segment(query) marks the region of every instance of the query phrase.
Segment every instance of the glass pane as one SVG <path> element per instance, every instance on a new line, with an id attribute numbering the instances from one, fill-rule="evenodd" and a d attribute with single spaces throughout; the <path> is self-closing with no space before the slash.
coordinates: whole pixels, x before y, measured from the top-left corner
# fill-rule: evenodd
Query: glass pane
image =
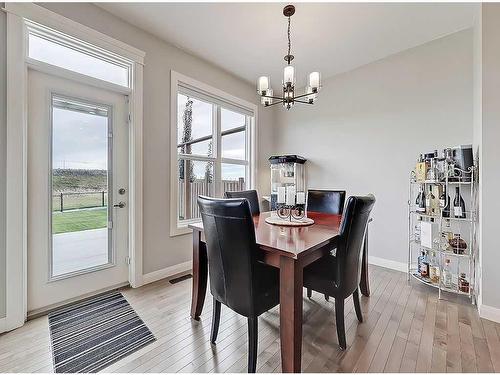
<path id="1" fill-rule="evenodd" d="M 67 273 L 79 271 L 109 263 L 108 204 L 108 114 L 105 116 L 74 110 L 76 106 L 73 101 L 72 109 L 53 106 L 52 133 L 52 276 L 59 276 Z"/>
<path id="2" fill-rule="evenodd" d="M 193 98 L 188 97 L 182 94 L 178 94 L 178 125 L 177 130 L 178 138 L 178 154 L 187 154 L 208 156 L 212 156 L 212 141 L 211 143 L 213 124 L 212 125 L 213 112 L 213 108 L 212 104 Z"/>
<path id="3" fill-rule="evenodd" d="M 245 160 L 246 152 L 245 131 L 240 131 L 242 132 L 233 133 L 222 136 L 222 157 L 227 158 Z"/>
<path id="4" fill-rule="evenodd" d="M 222 190 L 224 194 L 227 191 L 240 191 L 246 189 L 246 166 L 242 165 L 230 164 L 222 163 L 221 166 Z"/>
<path id="5" fill-rule="evenodd" d="M 213 162 L 180 159 L 179 162 L 179 169 L 178 173 L 179 181 L 178 191 L 179 203 L 179 210 L 178 214 L 179 220 L 187 220 L 201 217 L 198 210 L 197 199 L 199 195 L 214 196 L 214 187 Z"/>
<path id="6" fill-rule="evenodd" d="M 128 77 L 130 72 L 127 67 L 120 66 L 101 59 L 45 39 L 36 35 L 29 34 L 29 57 L 53 65 L 109 82 L 124 86 L 129 87 Z"/>
<path id="7" fill-rule="evenodd" d="M 224 108 L 221 108 L 221 131 L 223 131 L 231 129 L 238 127 L 245 126 L 245 119 L 246 121 L 245 115 L 235 112 L 229 110 Z"/>

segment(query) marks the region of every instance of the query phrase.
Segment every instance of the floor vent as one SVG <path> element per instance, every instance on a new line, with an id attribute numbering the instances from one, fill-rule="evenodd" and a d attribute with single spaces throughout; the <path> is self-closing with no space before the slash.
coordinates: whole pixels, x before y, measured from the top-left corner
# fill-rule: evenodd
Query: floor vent
<path id="1" fill-rule="evenodd" d="M 175 284 L 182 281 L 187 280 L 191 278 L 192 278 L 192 274 L 188 274 L 183 276 L 181 276 L 170 280 L 168 281 L 172 284 Z"/>

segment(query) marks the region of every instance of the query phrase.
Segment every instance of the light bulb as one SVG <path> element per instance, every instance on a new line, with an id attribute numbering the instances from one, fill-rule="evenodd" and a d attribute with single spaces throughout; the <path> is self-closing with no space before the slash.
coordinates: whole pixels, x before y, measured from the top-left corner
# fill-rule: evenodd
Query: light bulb
<path id="1" fill-rule="evenodd" d="M 286 86 L 294 86 L 295 84 L 295 74 L 294 67 L 290 65 L 287 65 L 284 69 L 283 81 L 283 85 Z"/>
<path id="2" fill-rule="evenodd" d="M 318 72 L 313 72 L 309 74 L 309 80 L 308 84 L 310 88 L 311 86 L 312 92 L 317 92 L 320 90 L 321 86 L 321 80 L 320 73 Z"/>
<path id="3" fill-rule="evenodd" d="M 260 76 L 257 83 L 257 91 L 259 95 L 265 95 L 266 90 L 268 90 L 270 86 L 270 78 L 266 76 Z"/>

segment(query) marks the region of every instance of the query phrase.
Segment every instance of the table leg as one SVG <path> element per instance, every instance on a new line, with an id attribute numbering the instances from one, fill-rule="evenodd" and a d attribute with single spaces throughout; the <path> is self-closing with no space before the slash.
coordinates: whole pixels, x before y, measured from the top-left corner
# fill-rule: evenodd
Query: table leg
<path id="1" fill-rule="evenodd" d="M 368 272 L 368 228 L 367 228 L 363 247 L 362 264 L 360 286 L 361 293 L 365 296 L 369 297 L 370 295 L 369 281 Z"/>
<path id="2" fill-rule="evenodd" d="M 191 316 L 194 320 L 199 320 L 203 307 L 206 293 L 207 283 L 208 260 L 207 257 L 206 245 L 201 240 L 201 231 L 193 231 L 193 276 L 192 293 Z"/>
<path id="3" fill-rule="evenodd" d="M 303 303 L 303 269 L 295 259 L 283 256 L 280 260 L 280 332 L 281 348 L 282 372 L 293 373 L 301 372 L 302 325 Z"/>

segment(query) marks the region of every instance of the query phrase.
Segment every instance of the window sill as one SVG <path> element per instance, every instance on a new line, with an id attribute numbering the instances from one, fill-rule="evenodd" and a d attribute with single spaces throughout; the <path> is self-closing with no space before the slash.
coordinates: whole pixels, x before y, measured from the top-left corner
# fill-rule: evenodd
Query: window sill
<path id="1" fill-rule="evenodd" d="M 201 222 L 201 219 L 197 220 L 195 220 L 188 222 L 180 224 L 177 225 L 179 226 L 175 226 L 171 227 L 170 232 L 170 237 L 183 236 L 181 235 L 191 234 L 193 230 L 189 228 L 188 225 L 195 223 Z"/>

